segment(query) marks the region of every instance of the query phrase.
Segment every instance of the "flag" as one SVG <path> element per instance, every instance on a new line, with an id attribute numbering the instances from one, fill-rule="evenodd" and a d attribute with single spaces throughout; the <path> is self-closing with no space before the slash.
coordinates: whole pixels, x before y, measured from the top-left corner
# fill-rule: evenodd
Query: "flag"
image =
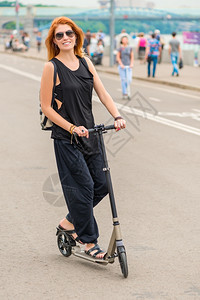
<path id="1" fill-rule="evenodd" d="M 15 8 L 16 13 L 20 12 L 19 11 L 19 8 L 20 6 L 18 1 L 16 1 Z"/>

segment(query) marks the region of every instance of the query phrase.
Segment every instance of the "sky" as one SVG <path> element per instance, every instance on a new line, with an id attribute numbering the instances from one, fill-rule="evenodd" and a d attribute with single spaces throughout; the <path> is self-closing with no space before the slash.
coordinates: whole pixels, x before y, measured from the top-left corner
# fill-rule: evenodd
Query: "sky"
<path id="1" fill-rule="evenodd" d="M 19 0 L 21 3 L 26 4 L 39 4 L 58 5 L 72 7 L 80 7 L 93 8 L 97 8 L 99 7 L 98 0 L 77 0 L 73 1 L 69 0 Z M 200 1 L 198 0 L 189 0 L 191 1 L 185 0 L 169 0 L 165 1 L 161 0 L 147 0 L 144 2 L 154 2 L 156 6 L 155 7 L 155 8 L 160 9 L 168 9 L 179 8 L 185 6 L 192 8 L 200 8 Z"/>

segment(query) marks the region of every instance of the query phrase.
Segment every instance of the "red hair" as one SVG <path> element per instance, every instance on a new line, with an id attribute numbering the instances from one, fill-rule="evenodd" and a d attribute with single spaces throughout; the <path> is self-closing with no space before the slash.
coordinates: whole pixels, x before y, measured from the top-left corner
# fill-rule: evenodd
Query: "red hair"
<path id="1" fill-rule="evenodd" d="M 45 44 L 47 48 L 48 56 L 48 60 L 50 60 L 59 54 L 60 50 L 55 44 L 53 40 L 54 38 L 55 31 L 59 24 L 66 24 L 70 26 L 75 33 L 76 35 L 76 44 L 74 47 L 74 51 L 75 55 L 82 57 L 84 56 L 84 53 L 82 48 L 84 39 L 84 34 L 81 28 L 76 25 L 72 20 L 66 17 L 62 16 L 54 19 L 50 27 L 47 37 L 45 41 Z"/>

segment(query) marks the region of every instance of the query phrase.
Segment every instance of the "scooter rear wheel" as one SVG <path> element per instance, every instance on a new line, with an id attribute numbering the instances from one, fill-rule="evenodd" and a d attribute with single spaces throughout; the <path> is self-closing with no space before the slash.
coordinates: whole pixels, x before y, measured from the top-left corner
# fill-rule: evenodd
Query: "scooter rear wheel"
<path id="1" fill-rule="evenodd" d="M 70 243 L 69 237 L 63 232 L 59 232 L 58 235 L 57 240 L 57 244 L 60 251 L 63 256 L 68 257 L 72 254 L 72 247 Z"/>
<path id="2" fill-rule="evenodd" d="M 124 246 L 119 246 L 121 247 L 117 247 L 117 249 L 118 257 L 122 273 L 126 279 L 128 276 L 128 269 L 127 258 L 125 248 Z"/>

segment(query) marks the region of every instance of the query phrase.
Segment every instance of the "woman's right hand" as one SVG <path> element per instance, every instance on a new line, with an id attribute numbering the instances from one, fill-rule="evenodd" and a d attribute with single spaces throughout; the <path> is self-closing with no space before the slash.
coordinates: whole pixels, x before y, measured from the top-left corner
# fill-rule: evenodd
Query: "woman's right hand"
<path id="1" fill-rule="evenodd" d="M 118 132 L 121 128 L 122 129 L 126 128 L 126 121 L 122 118 L 124 117 L 118 116 L 119 117 L 115 118 L 114 124 L 116 132 L 117 130 Z"/>
<path id="2" fill-rule="evenodd" d="M 89 133 L 87 129 L 83 126 L 78 126 L 73 129 L 73 133 L 75 133 L 80 137 L 84 137 L 88 138 L 89 137 Z"/>

